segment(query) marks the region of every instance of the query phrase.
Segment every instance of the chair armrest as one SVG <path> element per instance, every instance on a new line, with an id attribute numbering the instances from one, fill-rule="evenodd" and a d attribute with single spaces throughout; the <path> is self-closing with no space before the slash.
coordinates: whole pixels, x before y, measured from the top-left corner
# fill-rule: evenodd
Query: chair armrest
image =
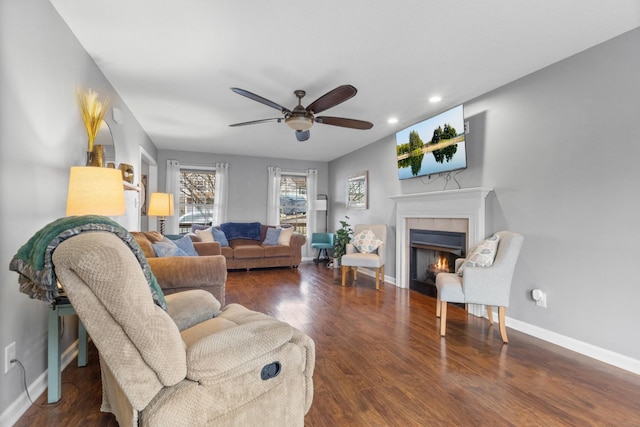
<path id="1" fill-rule="evenodd" d="M 465 266 L 463 274 L 462 285 L 466 303 L 471 303 L 487 305 L 508 307 L 510 294 L 511 282 L 511 278 L 509 272 L 496 266 L 486 267 L 473 267 Z"/>
<path id="2" fill-rule="evenodd" d="M 199 256 L 204 256 L 221 255 L 221 244 L 218 242 L 193 242 L 194 247 Z"/>
<path id="3" fill-rule="evenodd" d="M 204 321 L 212 318 L 220 312 L 220 302 L 209 292 L 198 289 L 174 293 L 165 297 L 168 308 L 168 313 L 181 331 Z"/>
<path id="4" fill-rule="evenodd" d="M 290 242 L 290 246 L 298 247 L 302 247 L 305 244 L 306 240 L 306 236 L 302 234 L 294 232 L 291 237 Z"/>
<path id="5" fill-rule="evenodd" d="M 227 274 L 226 265 L 226 259 L 221 255 L 214 256 L 193 256 L 171 257 L 149 258 L 148 261 L 152 271 L 164 293 L 169 294 L 190 289 L 197 289 L 204 288 L 212 293 L 215 298 L 222 303 L 224 303 L 224 291 Z"/>
<path id="6" fill-rule="evenodd" d="M 455 259 L 454 269 L 456 269 L 453 271 L 457 272 L 462 264 L 463 264 L 466 259 L 467 258 L 459 258 Z"/>
<path id="7" fill-rule="evenodd" d="M 386 251 L 386 247 L 384 243 L 382 243 L 377 249 L 376 251 L 379 257 L 380 257 L 381 265 L 385 265 Z"/>
<path id="8" fill-rule="evenodd" d="M 207 336 L 197 341 L 187 348 L 187 378 L 205 384 L 212 383 L 219 380 L 220 375 L 246 364 L 281 347 L 292 340 L 294 328 L 287 324 L 273 319 L 267 319 L 248 323 L 225 329 Z"/>

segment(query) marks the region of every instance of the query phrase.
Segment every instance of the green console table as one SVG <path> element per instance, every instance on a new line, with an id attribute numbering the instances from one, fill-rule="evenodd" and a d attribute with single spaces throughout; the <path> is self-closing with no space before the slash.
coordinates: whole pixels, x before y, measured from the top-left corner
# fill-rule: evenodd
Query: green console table
<path id="1" fill-rule="evenodd" d="M 53 403 L 58 402 L 61 397 L 61 364 L 60 341 L 60 328 L 59 317 L 76 314 L 74 309 L 67 298 L 59 298 L 50 305 L 48 320 L 48 402 Z M 87 366 L 87 332 L 82 322 L 78 319 L 78 366 Z"/>

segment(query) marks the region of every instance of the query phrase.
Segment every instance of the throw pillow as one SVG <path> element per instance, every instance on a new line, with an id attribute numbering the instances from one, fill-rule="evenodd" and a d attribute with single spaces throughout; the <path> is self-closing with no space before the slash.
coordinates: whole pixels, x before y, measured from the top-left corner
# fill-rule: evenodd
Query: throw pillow
<path id="1" fill-rule="evenodd" d="M 279 228 L 280 231 L 278 239 L 278 243 L 279 245 L 290 246 L 290 241 L 294 231 L 293 227 L 290 227 L 286 228 Z"/>
<path id="2" fill-rule="evenodd" d="M 151 244 L 157 257 L 180 256 L 186 256 L 187 254 L 181 249 L 172 241 L 168 239 L 161 241 Z"/>
<path id="3" fill-rule="evenodd" d="M 471 253 L 457 271 L 458 276 L 463 276 L 463 271 L 465 267 L 488 267 L 493 264 L 496 254 L 499 241 L 499 236 L 495 235 L 487 239 L 486 239 L 475 247 Z"/>
<path id="4" fill-rule="evenodd" d="M 195 233 L 196 230 L 204 230 L 210 227 L 211 226 L 199 224 L 192 224 L 191 228 L 191 232 Z"/>
<path id="5" fill-rule="evenodd" d="M 375 234 L 370 230 L 367 229 L 362 231 L 353 237 L 352 243 L 357 250 L 362 253 L 372 253 L 377 250 L 378 247 L 384 243 L 374 235 Z"/>
<path id="6" fill-rule="evenodd" d="M 195 230 L 195 233 L 198 238 L 203 242 L 215 242 L 214 237 L 210 227 L 206 229 L 202 230 Z"/>
<path id="7" fill-rule="evenodd" d="M 278 245 L 279 237 L 281 233 L 282 229 L 278 228 L 271 227 L 267 229 L 265 239 L 262 244 L 265 245 Z"/>
<path id="8" fill-rule="evenodd" d="M 229 245 L 228 239 L 226 237 L 225 232 L 215 227 L 212 227 L 211 230 L 215 241 L 219 242 L 222 248 L 223 247 L 228 247 Z"/>
<path id="9" fill-rule="evenodd" d="M 187 256 L 198 256 L 198 254 L 189 235 L 186 235 L 181 238 L 173 241 L 176 246 L 183 251 L 184 251 Z"/>

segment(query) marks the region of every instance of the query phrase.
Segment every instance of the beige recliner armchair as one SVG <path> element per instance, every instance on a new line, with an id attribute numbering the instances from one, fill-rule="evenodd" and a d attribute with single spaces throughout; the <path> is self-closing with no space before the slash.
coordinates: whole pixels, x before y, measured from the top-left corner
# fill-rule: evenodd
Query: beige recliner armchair
<path id="1" fill-rule="evenodd" d="M 103 386 L 103 411 L 114 413 L 120 425 L 165 426 L 194 426 L 209 425 L 232 426 L 302 426 L 313 397 L 312 377 L 315 361 L 315 346 L 310 338 L 291 326 L 261 313 L 254 312 L 234 303 L 221 309 L 217 300 L 208 292 L 201 290 L 185 291 L 166 296 L 168 312 L 154 303 L 140 264 L 128 246 L 116 235 L 106 232 L 89 232 L 72 237 L 59 244 L 53 255 L 55 271 L 77 313 L 99 351 Z"/>

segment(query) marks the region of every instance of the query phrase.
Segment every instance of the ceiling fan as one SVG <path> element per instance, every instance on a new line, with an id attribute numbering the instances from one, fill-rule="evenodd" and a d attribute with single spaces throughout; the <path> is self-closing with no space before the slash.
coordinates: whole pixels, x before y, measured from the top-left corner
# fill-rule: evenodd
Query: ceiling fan
<path id="1" fill-rule="evenodd" d="M 274 121 L 279 123 L 283 121 L 294 131 L 298 141 L 305 141 L 309 139 L 310 135 L 309 129 L 311 128 L 314 122 L 324 124 L 349 128 L 365 130 L 373 127 L 372 123 L 365 121 L 354 119 L 326 116 L 315 116 L 319 113 L 335 106 L 353 97 L 357 93 L 357 89 L 351 85 L 343 85 L 336 88 L 317 99 L 305 108 L 301 103 L 302 99 L 307 93 L 303 90 L 295 90 L 294 94 L 298 99 L 298 104 L 291 110 L 288 109 L 274 102 L 248 91 L 238 88 L 231 88 L 232 91 L 253 100 L 276 109 L 282 113 L 283 117 L 258 120 L 233 124 L 229 125 L 232 127 L 242 126 Z"/>

